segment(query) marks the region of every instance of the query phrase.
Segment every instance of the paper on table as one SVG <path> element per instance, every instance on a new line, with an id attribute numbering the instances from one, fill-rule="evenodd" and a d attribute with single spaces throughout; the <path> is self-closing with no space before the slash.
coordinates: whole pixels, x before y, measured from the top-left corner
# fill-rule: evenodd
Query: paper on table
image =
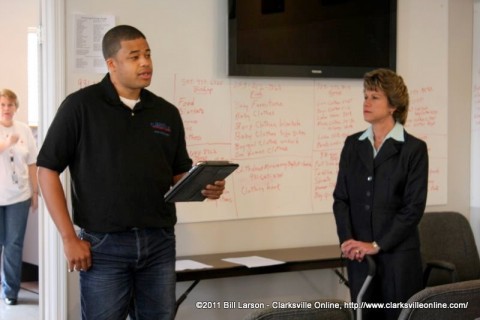
<path id="1" fill-rule="evenodd" d="M 249 256 L 249 257 L 227 258 L 222 259 L 222 260 L 233 263 L 244 265 L 250 268 L 255 267 L 267 266 L 281 264 L 285 263 L 285 262 L 277 260 L 262 257 L 256 256 Z"/>
<path id="2" fill-rule="evenodd" d="M 177 271 L 181 271 L 189 269 L 192 270 L 199 269 L 212 268 L 212 266 L 208 265 L 192 260 L 177 260 L 176 263 L 175 270 Z"/>

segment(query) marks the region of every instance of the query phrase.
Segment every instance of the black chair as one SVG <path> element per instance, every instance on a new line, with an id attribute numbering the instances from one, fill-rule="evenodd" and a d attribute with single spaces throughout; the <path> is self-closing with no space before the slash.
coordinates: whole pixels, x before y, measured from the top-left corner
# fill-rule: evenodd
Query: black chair
<path id="1" fill-rule="evenodd" d="M 294 308 L 278 308 L 270 307 L 257 310 L 247 315 L 243 320 L 354 320 L 352 309 L 348 308 L 337 308 L 333 306 L 336 303 L 343 307 L 345 301 L 334 299 L 319 299 L 312 301 L 308 301 L 305 303 L 310 303 L 312 307 Z M 332 308 L 328 306 L 332 305 Z"/>
<path id="2" fill-rule="evenodd" d="M 429 287 L 417 293 L 408 300 L 407 305 L 409 307 L 403 309 L 399 316 L 398 320 L 437 320 L 466 319 L 471 320 L 480 318 L 480 280 L 471 280 L 442 285 Z"/>
<path id="3" fill-rule="evenodd" d="M 431 286 L 469 280 L 480 279 L 480 260 L 478 252 L 471 227 L 468 220 L 461 214 L 457 212 L 429 212 L 424 214 L 419 226 L 421 245 L 421 252 L 425 267 L 424 276 L 424 286 Z"/>

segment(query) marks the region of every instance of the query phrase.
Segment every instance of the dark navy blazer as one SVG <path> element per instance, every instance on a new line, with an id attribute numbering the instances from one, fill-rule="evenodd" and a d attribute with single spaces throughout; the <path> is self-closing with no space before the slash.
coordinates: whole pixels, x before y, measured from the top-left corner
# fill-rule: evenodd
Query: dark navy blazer
<path id="1" fill-rule="evenodd" d="M 374 159 L 373 154 L 373 148 L 369 139 L 359 140 L 363 131 L 347 137 L 341 155 L 337 182 L 334 192 L 334 202 L 333 209 L 337 225 L 337 230 L 340 242 L 350 239 L 369 242 L 376 241 L 383 251 L 400 251 L 419 248 L 419 238 L 417 226 L 424 212 L 426 204 L 428 185 L 428 153 L 426 143 L 405 132 L 405 142 L 400 142 L 390 138 L 386 140 Z"/>

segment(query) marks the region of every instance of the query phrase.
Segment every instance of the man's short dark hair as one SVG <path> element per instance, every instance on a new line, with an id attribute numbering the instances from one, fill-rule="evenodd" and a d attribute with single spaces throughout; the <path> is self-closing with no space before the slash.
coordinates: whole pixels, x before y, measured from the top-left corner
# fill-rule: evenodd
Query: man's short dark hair
<path id="1" fill-rule="evenodd" d="M 146 39 L 145 35 L 140 31 L 134 27 L 127 25 L 120 25 L 114 27 L 108 31 L 104 36 L 102 42 L 102 49 L 105 60 L 114 56 L 120 50 L 121 46 L 121 41 L 134 40 L 140 38 Z"/>

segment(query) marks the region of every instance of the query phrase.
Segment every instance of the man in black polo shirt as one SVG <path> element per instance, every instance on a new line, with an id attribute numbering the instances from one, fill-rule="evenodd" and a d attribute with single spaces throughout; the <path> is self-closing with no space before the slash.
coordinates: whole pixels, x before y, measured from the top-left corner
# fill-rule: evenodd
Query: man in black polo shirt
<path id="1" fill-rule="evenodd" d="M 37 159 L 39 182 L 45 202 L 62 238 L 69 271 L 80 271 L 82 319 L 126 319 L 131 301 L 135 304 L 132 316 L 137 320 L 152 319 L 173 319 L 175 307 L 175 242 L 174 225 L 176 221 L 175 205 L 163 201 L 163 194 L 191 168 L 192 162 L 187 153 L 183 123 L 177 108 L 144 88 L 150 85 L 153 70 L 149 47 L 144 35 L 135 28 L 123 25 L 108 30 L 103 40 L 103 52 L 109 72 L 101 82 L 69 95 L 61 105 L 46 137 Z M 59 176 L 68 166 L 71 177 L 73 223 L 70 218 Z M 206 198 L 219 199 L 224 189 L 225 181 L 218 181 L 202 190 Z M 74 224 L 81 228 L 79 235 L 75 233 Z"/>

